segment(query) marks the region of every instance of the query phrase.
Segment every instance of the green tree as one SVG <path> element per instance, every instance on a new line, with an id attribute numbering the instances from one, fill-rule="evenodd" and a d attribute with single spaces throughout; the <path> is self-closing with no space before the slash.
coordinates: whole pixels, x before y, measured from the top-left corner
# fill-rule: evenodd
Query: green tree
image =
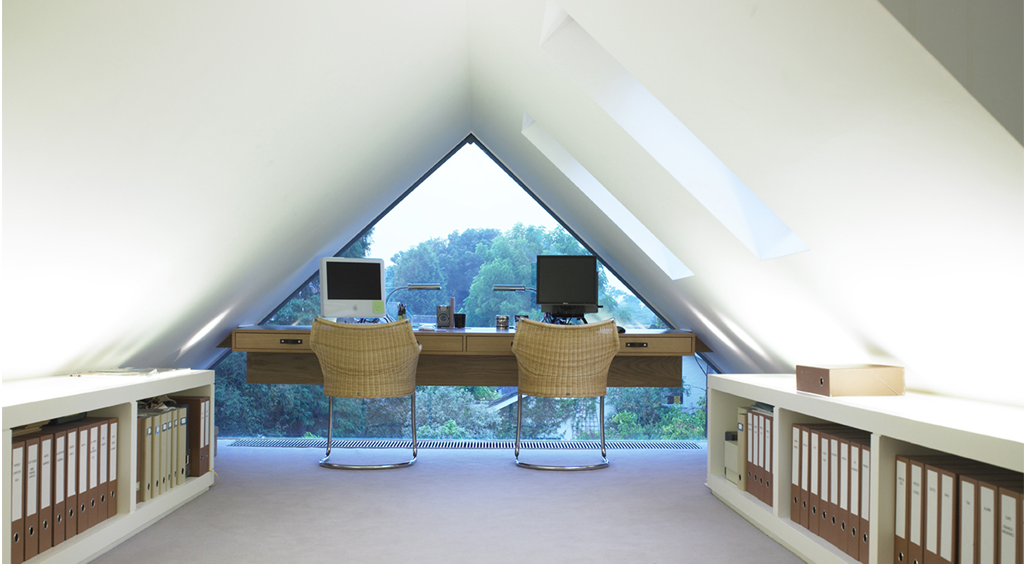
<path id="1" fill-rule="evenodd" d="M 698 439 L 705 439 L 707 434 L 706 409 L 706 396 L 702 396 L 698 401 L 697 408 L 692 411 L 672 410 L 671 414 L 664 418 L 657 434 L 658 438 L 669 440 Z"/>
<path id="2" fill-rule="evenodd" d="M 459 425 L 453 420 L 450 419 L 441 425 L 426 425 L 418 427 L 418 437 L 426 439 L 466 439 L 473 438 L 469 430 Z"/>
<path id="3" fill-rule="evenodd" d="M 394 288 L 406 286 L 412 283 L 438 283 L 442 285 L 441 292 L 425 291 L 407 292 L 395 295 L 396 300 L 405 304 L 410 314 L 423 315 L 430 315 L 436 312 L 436 305 L 447 303 L 445 286 L 438 256 L 445 243 L 442 239 L 434 238 L 420 243 L 413 247 L 395 254 L 391 259 L 394 264 Z"/>
<path id="4" fill-rule="evenodd" d="M 387 273 L 387 288 L 420 282 L 442 283 L 443 292 L 416 292 L 396 295 L 396 300 L 408 303 L 413 314 L 432 315 L 437 304 L 447 303 L 449 297 L 457 298 L 457 308 L 467 313 L 468 326 L 493 326 L 495 314 L 527 314 L 534 319 L 542 318 L 533 293 L 493 292 L 493 284 L 519 284 L 536 287 L 535 263 L 537 254 L 588 254 L 584 247 L 561 226 L 553 229 L 519 224 L 504 232 L 494 229 L 470 229 L 419 243 L 395 255 Z M 326 436 L 328 403 L 320 387 L 246 384 L 244 353 L 230 353 L 216 365 L 217 419 L 223 436 Z M 515 431 L 515 403 L 497 412 L 486 404 L 500 395 L 496 389 L 485 387 L 421 387 L 417 403 L 418 431 L 425 438 L 512 438 Z M 662 404 L 663 389 L 632 389 L 610 388 L 608 402 L 616 409 L 608 424 L 609 436 L 624 438 L 658 437 L 673 438 L 698 438 L 704 435 L 703 409 L 690 412 Z M 409 437 L 409 401 L 404 398 L 362 400 L 338 398 L 335 402 L 335 437 Z M 583 400 L 555 400 L 526 397 L 523 402 L 526 438 L 552 438 L 560 436 L 567 426 L 580 438 L 596 437 L 596 402 Z M 598 317 L 614 316 L 620 323 L 662 328 L 662 322 L 635 297 L 608 283 L 608 273 L 599 264 L 599 299 L 604 307 Z M 266 323 L 309 325 L 319 312 L 319 277 L 313 275 Z M 340 256 L 365 258 L 373 238 L 371 229 Z"/>
<path id="5" fill-rule="evenodd" d="M 307 432 L 326 432 L 327 404 L 320 386 L 246 384 L 245 378 L 245 353 L 230 353 L 215 368 L 216 403 L 215 407 L 219 427 L 223 436 L 301 436 Z"/>
<path id="6" fill-rule="evenodd" d="M 608 401 L 614 406 L 616 413 L 610 418 L 607 429 L 608 436 L 618 439 L 703 439 L 706 434 L 706 397 L 699 398 L 697 408 L 691 411 L 686 410 L 676 405 L 667 405 L 663 403 L 664 395 L 668 390 L 664 388 L 609 388 Z M 682 389 L 671 389 L 672 393 L 690 393 L 686 387 Z"/>
<path id="7" fill-rule="evenodd" d="M 585 422 L 596 410 L 596 403 L 592 398 L 576 399 L 543 398 L 528 396 L 523 396 L 523 438 L 532 439 L 563 439 L 563 425 L 567 424 L 580 435 Z M 503 438 L 514 437 L 515 413 L 511 417 L 512 425 L 508 436 Z M 591 438 L 586 432 L 581 438 Z"/>
<path id="8" fill-rule="evenodd" d="M 417 388 L 417 428 L 427 433 L 423 437 L 452 438 L 462 438 L 451 434 L 443 436 L 445 432 L 452 431 L 452 425 L 445 426 L 450 421 L 456 421 L 459 428 L 469 436 L 479 438 L 494 438 L 498 420 L 498 414 L 487 407 L 487 402 L 474 401 L 473 393 L 469 387 L 450 387 L 429 386 Z"/>
<path id="9" fill-rule="evenodd" d="M 457 311 L 465 311 L 465 302 L 469 295 L 471 285 L 484 260 L 484 255 L 494 238 L 500 235 L 501 231 L 497 229 L 489 229 L 471 228 L 463 232 L 455 231 L 448 235 L 447 243 L 440 252 L 439 259 L 445 279 L 444 284 L 447 295 L 455 298 Z"/>
<path id="10" fill-rule="evenodd" d="M 493 292 L 494 284 L 517 284 L 534 287 L 536 277 L 535 272 L 536 255 L 543 253 L 548 235 L 542 227 L 517 225 L 494 238 L 486 249 L 478 246 L 482 265 L 473 280 L 465 305 L 468 326 L 493 327 L 495 315 L 507 315 L 528 314 L 533 319 L 540 319 L 540 310 L 535 305 L 535 296 L 529 293 Z"/>
<path id="11" fill-rule="evenodd" d="M 625 388 L 609 388 L 606 401 L 614 407 L 617 414 L 627 412 L 635 414 L 637 425 L 647 428 L 660 422 L 663 414 L 669 408 L 664 405 L 664 389 L 647 387 Z"/>

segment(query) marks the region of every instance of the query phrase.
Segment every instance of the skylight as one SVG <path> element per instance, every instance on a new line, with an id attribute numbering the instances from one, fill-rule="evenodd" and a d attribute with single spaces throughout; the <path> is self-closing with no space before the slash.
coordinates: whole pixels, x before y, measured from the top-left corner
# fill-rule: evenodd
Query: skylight
<path id="1" fill-rule="evenodd" d="M 556 140 L 527 114 L 524 114 L 522 134 L 532 143 L 603 212 L 654 262 L 673 280 L 692 276 L 693 272 L 669 249 Z"/>
<path id="2" fill-rule="evenodd" d="M 762 260 L 780 257 L 808 250 L 808 246 L 716 156 L 649 91 L 619 63 L 590 35 L 556 3 L 548 2 L 541 42 L 542 49 L 560 65 L 563 71 L 599 105 L 640 145 L 672 175 L 683 187 L 752 252 Z"/>

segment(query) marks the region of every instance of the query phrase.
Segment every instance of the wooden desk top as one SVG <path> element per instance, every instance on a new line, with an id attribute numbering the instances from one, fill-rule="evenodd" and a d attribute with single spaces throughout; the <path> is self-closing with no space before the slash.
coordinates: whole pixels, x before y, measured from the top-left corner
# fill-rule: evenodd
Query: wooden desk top
<path id="1" fill-rule="evenodd" d="M 511 346 L 516 331 L 491 328 L 440 329 L 432 331 L 413 331 L 422 348 L 417 369 L 417 385 L 462 386 L 515 386 L 518 382 L 518 367 Z M 319 363 L 309 346 L 310 326 L 250 326 L 237 329 L 219 346 L 247 354 L 247 382 L 255 384 L 303 384 L 322 385 L 323 379 Z M 681 387 L 682 357 L 707 350 L 693 333 L 675 330 L 630 330 L 619 335 L 620 351 L 613 360 L 609 373 L 609 386 Z"/>
<path id="2" fill-rule="evenodd" d="M 423 348 L 422 354 L 459 355 L 510 356 L 515 329 L 501 330 L 494 328 L 440 328 L 430 331 L 413 330 L 416 338 Z M 309 342 L 310 326 L 279 326 L 268 325 L 236 328 L 229 339 L 219 345 L 225 348 L 230 347 L 233 351 L 279 353 L 311 353 Z M 697 339 L 693 333 L 675 330 L 634 329 L 620 335 L 620 355 L 639 356 L 692 356 L 697 349 Z"/>

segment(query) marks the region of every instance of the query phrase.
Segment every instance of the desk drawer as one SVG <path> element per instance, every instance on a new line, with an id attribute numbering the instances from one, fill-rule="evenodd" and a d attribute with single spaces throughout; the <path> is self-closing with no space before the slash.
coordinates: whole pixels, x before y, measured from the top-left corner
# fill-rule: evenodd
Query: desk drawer
<path id="1" fill-rule="evenodd" d="M 310 352 L 310 331 L 277 331 L 255 332 L 235 332 L 233 336 L 233 350 L 246 351 L 281 352 Z"/>
<path id="2" fill-rule="evenodd" d="M 467 335 L 466 348 L 467 352 L 489 354 L 512 355 L 511 347 L 514 337 L 513 333 L 506 335 L 482 336 Z"/>
<path id="3" fill-rule="evenodd" d="M 416 335 L 416 339 L 422 346 L 422 353 L 435 352 L 463 352 L 463 335 L 459 334 L 438 334 L 432 335 L 420 333 Z"/>
<path id="4" fill-rule="evenodd" d="M 625 335 L 620 335 L 620 350 L 619 355 L 648 356 L 680 356 L 693 354 L 693 337 L 670 337 L 637 335 L 633 336 Z"/>

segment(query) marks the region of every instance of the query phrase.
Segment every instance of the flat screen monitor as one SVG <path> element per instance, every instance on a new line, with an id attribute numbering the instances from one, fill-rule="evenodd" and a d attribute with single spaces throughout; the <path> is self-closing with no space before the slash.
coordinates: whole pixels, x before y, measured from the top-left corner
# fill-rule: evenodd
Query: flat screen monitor
<path id="1" fill-rule="evenodd" d="M 384 260 L 380 259 L 363 259 L 332 257 L 326 257 L 321 260 L 320 277 L 321 317 L 328 318 L 375 318 L 384 316 L 385 284 Z"/>
<path id="2" fill-rule="evenodd" d="M 597 259 L 592 255 L 538 255 L 537 260 L 537 272 L 536 301 L 543 311 L 559 316 L 580 316 L 585 313 L 596 313 L 598 309 L 598 282 Z"/>

